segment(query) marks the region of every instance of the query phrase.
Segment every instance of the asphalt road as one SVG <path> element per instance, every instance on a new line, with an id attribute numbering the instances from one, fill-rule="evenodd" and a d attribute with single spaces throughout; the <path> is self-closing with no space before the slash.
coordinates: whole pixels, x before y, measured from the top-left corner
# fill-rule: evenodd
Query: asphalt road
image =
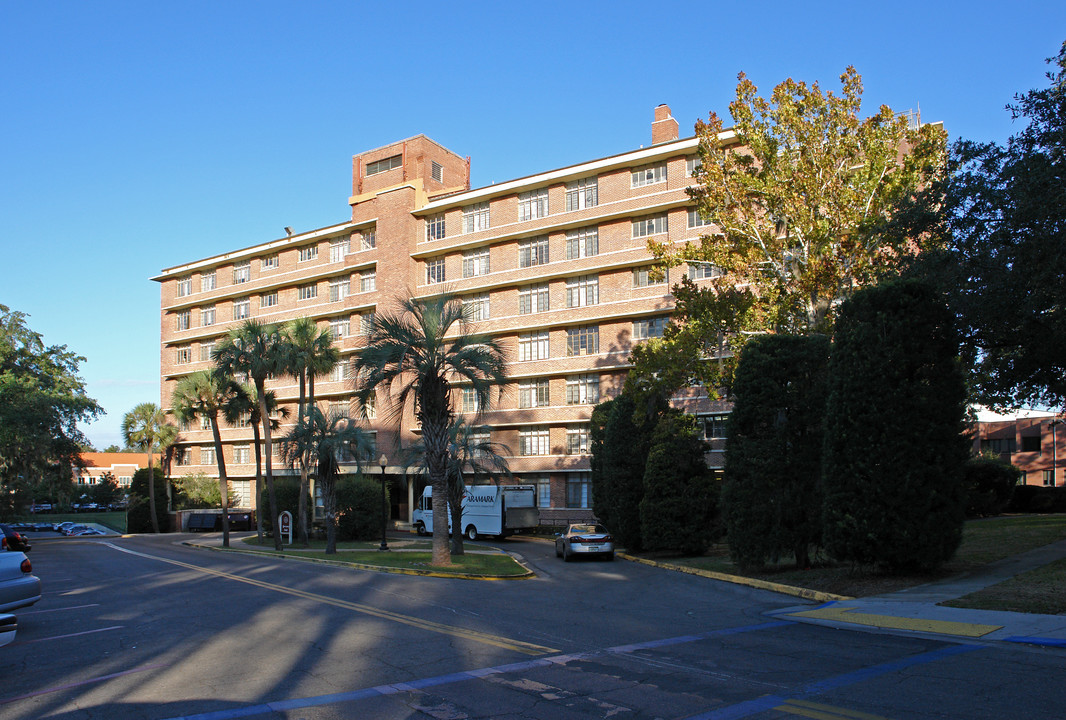
<path id="1" fill-rule="evenodd" d="M 963 643 L 903 634 L 838 630 L 767 617 L 766 611 L 798 605 L 795 598 L 620 561 L 561 562 L 547 542 L 508 541 L 537 573 L 537 579 L 487 582 L 394 575 L 182 547 L 177 536 L 39 540 L 30 555 L 44 586 L 44 600 L 20 613 L 16 642 L 0 650 L 0 720 L 166 718 L 322 720 L 328 718 L 363 718 L 459 720 L 465 718 L 852 718 L 1053 718 L 1066 716 L 1066 651 L 990 643 Z"/>

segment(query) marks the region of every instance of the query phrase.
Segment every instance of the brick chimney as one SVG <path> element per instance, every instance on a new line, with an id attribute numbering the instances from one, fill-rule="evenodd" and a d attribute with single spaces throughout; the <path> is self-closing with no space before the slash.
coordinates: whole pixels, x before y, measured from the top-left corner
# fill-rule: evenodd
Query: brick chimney
<path id="1" fill-rule="evenodd" d="M 661 104 L 655 108 L 655 118 L 652 124 L 652 145 L 677 140 L 679 137 L 679 125 L 676 119 L 673 118 L 669 106 L 665 104 Z"/>

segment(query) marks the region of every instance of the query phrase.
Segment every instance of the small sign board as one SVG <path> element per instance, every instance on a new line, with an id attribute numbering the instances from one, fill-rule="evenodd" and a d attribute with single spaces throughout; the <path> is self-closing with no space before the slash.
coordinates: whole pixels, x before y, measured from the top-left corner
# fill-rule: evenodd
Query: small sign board
<path id="1" fill-rule="evenodd" d="M 292 545 L 292 515 L 290 511 L 285 511 L 280 514 L 278 523 L 279 531 L 283 536 L 287 536 L 286 544 Z"/>

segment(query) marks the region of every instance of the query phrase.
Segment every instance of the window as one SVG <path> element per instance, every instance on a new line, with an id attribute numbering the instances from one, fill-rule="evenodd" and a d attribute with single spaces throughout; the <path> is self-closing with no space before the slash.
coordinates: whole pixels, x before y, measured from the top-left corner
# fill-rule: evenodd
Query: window
<path id="1" fill-rule="evenodd" d="M 191 465 L 192 459 L 192 449 L 187 447 L 177 448 L 175 455 L 176 464 L 180 466 L 186 466 Z"/>
<path id="2" fill-rule="evenodd" d="M 633 238 L 640 238 L 668 232 L 668 224 L 667 217 L 664 213 L 663 215 L 652 216 L 633 221 L 632 226 L 632 234 Z"/>
<path id="3" fill-rule="evenodd" d="M 191 276 L 187 276 L 177 280 L 176 289 L 176 293 L 177 297 L 184 297 L 191 294 Z"/>
<path id="4" fill-rule="evenodd" d="M 342 382 L 349 379 L 349 374 L 350 364 L 348 360 L 343 360 L 336 363 L 330 372 L 330 380 L 333 382 Z"/>
<path id="5" fill-rule="evenodd" d="M 566 189 L 566 211 L 573 211 L 598 206 L 598 185 L 597 178 L 585 178 L 567 184 Z"/>
<path id="6" fill-rule="evenodd" d="M 199 346 L 199 361 L 204 362 L 212 361 L 214 357 L 212 357 L 216 347 L 216 343 L 213 341 L 207 341 L 205 342 L 201 342 Z"/>
<path id="7" fill-rule="evenodd" d="M 665 270 L 660 277 L 656 278 L 652 267 L 637 268 L 633 272 L 633 287 L 638 288 L 666 284 L 668 279 Z"/>
<path id="8" fill-rule="evenodd" d="M 214 290 L 217 286 L 216 271 L 209 271 L 211 272 L 202 273 L 200 277 L 201 283 L 201 291 L 205 291 Z"/>
<path id="9" fill-rule="evenodd" d="M 376 247 L 376 226 L 372 226 L 363 230 L 361 234 L 361 249 L 366 250 L 371 249 Z"/>
<path id="10" fill-rule="evenodd" d="M 427 218 L 427 241 L 438 240 L 443 239 L 446 235 L 445 215 L 441 213 Z"/>
<path id="11" fill-rule="evenodd" d="M 598 304 L 598 275 L 588 275 L 567 279 L 567 308 L 581 307 Z"/>
<path id="12" fill-rule="evenodd" d="M 548 216 L 548 191 L 546 187 L 541 189 L 519 194 L 518 198 L 519 216 L 519 221 L 527 221 Z"/>
<path id="13" fill-rule="evenodd" d="M 1003 453 L 1012 453 L 1016 451 L 1014 436 L 1008 438 L 1002 438 L 984 439 L 980 441 L 980 447 L 983 452 L 993 452 L 998 454 Z"/>
<path id="14" fill-rule="evenodd" d="M 463 209 L 462 230 L 463 233 L 472 233 L 490 228 L 490 211 L 488 202 L 483 202 L 468 206 Z"/>
<path id="15" fill-rule="evenodd" d="M 465 317 L 469 321 L 475 322 L 489 319 L 490 315 L 490 297 L 488 293 L 485 293 L 463 298 L 462 302 Z"/>
<path id="16" fill-rule="evenodd" d="M 568 405 L 583 404 L 597 404 L 599 400 L 599 391 L 600 383 L 599 376 L 595 374 L 582 374 L 568 377 L 566 381 L 566 401 Z"/>
<path id="17" fill-rule="evenodd" d="M 463 277 L 466 278 L 477 276 L 485 275 L 490 272 L 490 258 L 489 247 L 463 252 Z"/>
<path id="18" fill-rule="evenodd" d="M 363 406 L 363 410 L 367 419 L 373 419 L 377 417 L 376 408 L 376 394 L 370 394 L 367 398 Z"/>
<path id="19" fill-rule="evenodd" d="M 360 292 L 370 292 L 376 290 L 376 269 L 362 271 L 360 275 Z"/>
<path id="20" fill-rule="evenodd" d="M 541 236 L 519 242 L 519 268 L 526 268 L 545 264 L 549 262 L 549 248 L 547 236 Z"/>
<path id="21" fill-rule="evenodd" d="M 433 284 L 445 282 L 445 259 L 442 257 L 431 259 L 426 261 L 426 280 L 427 284 Z"/>
<path id="22" fill-rule="evenodd" d="M 234 424 L 235 427 L 243 429 L 251 427 L 251 412 L 241 412 L 237 417 L 236 421 Z"/>
<path id="23" fill-rule="evenodd" d="M 708 279 L 719 277 L 723 275 L 725 271 L 709 262 L 689 263 L 687 273 L 689 278 L 693 280 Z"/>
<path id="24" fill-rule="evenodd" d="M 210 430 L 212 427 L 212 423 L 210 418 L 205 415 L 200 415 L 200 430 Z"/>
<path id="25" fill-rule="evenodd" d="M 688 208 L 687 212 L 688 224 L 689 229 L 704 227 L 711 225 L 712 223 L 701 215 L 697 208 Z"/>
<path id="26" fill-rule="evenodd" d="M 180 365 L 183 364 L 187 364 L 191 362 L 191 347 L 187 346 L 175 348 L 175 363 Z"/>
<path id="27" fill-rule="evenodd" d="M 339 279 L 334 279 L 330 281 L 329 294 L 329 302 L 337 302 L 347 297 L 350 293 L 350 279 L 347 277 Z"/>
<path id="28" fill-rule="evenodd" d="M 318 245 L 309 245 L 311 246 L 306 246 L 299 249 L 298 261 L 302 262 L 317 259 L 318 255 Z"/>
<path id="29" fill-rule="evenodd" d="M 650 338 L 659 338 L 663 336 L 663 332 L 667 323 L 667 317 L 659 317 L 633 321 L 633 340 L 644 340 Z"/>
<path id="30" fill-rule="evenodd" d="M 519 335 L 519 361 L 527 361 L 545 359 L 549 358 L 549 334 L 547 330 L 537 332 L 523 333 Z"/>
<path id="31" fill-rule="evenodd" d="M 273 254 L 262 258 L 261 266 L 262 270 L 277 269 L 280 265 L 279 257 L 278 254 Z"/>
<path id="32" fill-rule="evenodd" d="M 365 336 L 370 334 L 374 322 L 375 312 L 364 312 L 360 318 L 360 334 Z"/>
<path id="33" fill-rule="evenodd" d="M 402 155 L 398 154 L 384 159 L 368 163 L 366 166 L 366 177 L 368 177 L 402 166 Z"/>
<path id="34" fill-rule="evenodd" d="M 260 296 L 260 309 L 278 306 L 278 294 L 275 290 L 275 292 L 264 294 Z"/>
<path id="35" fill-rule="evenodd" d="M 526 456 L 548 455 L 550 451 L 549 444 L 549 432 L 547 428 L 521 428 L 519 432 L 519 455 Z"/>
<path id="36" fill-rule="evenodd" d="M 480 403 L 477 392 L 471 387 L 463 387 L 461 393 L 462 413 L 476 413 L 480 411 Z"/>
<path id="37" fill-rule="evenodd" d="M 589 425 L 574 425 L 567 428 L 566 441 L 567 455 L 588 454 L 589 450 Z"/>
<path id="38" fill-rule="evenodd" d="M 703 426 L 703 432 L 705 440 L 725 439 L 727 430 L 728 413 L 718 413 L 705 416 L 699 418 Z"/>
<path id="39" fill-rule="evenodd" d="M 233 284 L 242 284 L 250 281 L 250 261 L 245 261 L 243 262 L 235 263 L 233 267 Z"/>
<path id="40" fill-rule="evenodd" d="M 325 415 L 327 419 L 349 417 L 349 404 L 346 402 L 340 402 L 334 401 L 328 403 L 327 409 Z"/>
<path id="41" fill-rule="evenodd" d="M 1025 436 L 1021 436 L 1021 452 L 1041 452 L 1041 439 L 1039 435 Z"/>
<path id="42" fill-rule="evenodd" d="M 431 161 L 431 175 L 432 179 L 438 182 L 443 183 L 443 168 L 441 164 L 435 161 Z"/>
<path id="43" fill-rule="evenodd" d="M 567 330 L 567 356 L 574 356 L 598 353 L 598 326 L 582 326 L 575 328 L 571 328 Z"/>
<path id="44" fill-rule="evenodd" d="M 237 464 L 245 464 L 250 462 L 250 445 L 233 445 L 233 462 Z"/>
<path id="45" fill-rule="evenodd" d="M 175 315 L 175 329 L 178 331 L 190 330 L 191 316 L 191 312 L 187 310 L 176 312 Z"/>
<path id="46" fill-rule="evenodd" d="M 1054 470 L 1042 470 L 1042 484 L 1045 486 L 1052 487 L 1055 485 Z"/>
<path id="47" fill-rule="evenodd" d="M 214 325 L 216 321 L 216 309 L 214 305 L 202 307 L 201 310 L 201 319 L 200 323 L 202 327 Z"/>
<path id="48" fill-rule="evenodd" d="M 343 262 L 344 258 L 349 252 L 349 238 L 344 238 L 342 239 L 332 240 L 330 244 L 330 263 L 336 263 Z"/>
<path id="49" fill-rule="evenodd" d="M 250 299 L 246 297 L 233 300 L 233 320 L 242 320 L 250 317 Z"/>
<path id="50" fill-rule="evenodd" d="M 525 408 L 544 407 L 549 405 L 549 381 L 545 378 L 540 378 L 536 379 L 528 379 L 520 381 L 519 386 L 519 408 Z"/>
<path id="51" fill-rule="evenodd" d="M 201 447 L 200 452 L 200 465 L 215 465 L 216 463 L 215 448 L 211 448 Z"/>
<path id="52" fill-rule="evenodd" d="M 519 292 L 519 314 L 528 314 L 549 311 L 549 287 L 548 283 L 541 283 L 539 284 L 531 285 L 520 287 Z"/>
<path id="53" fill-rule="evenodd" d="M 591 473 L 574 473 L 569 476 L 567 480 L 567 508 L 587 508 L 591 507 L 592 500 L 591 493 Z"/>
<path id="54" fill-rule="evenodd" d="M 631 187 L 636 188 L 667 181 L 667 166 L 665 162 L 646 165 L 632 170 Z"/>
<path id="55" fill-rule="evenodd" d="M 330 332 L 334 339 L 339 339 L 347 337 L 350 333 L 350 320 L 348 316 L 341 317 L 330 319 Z"/>
<path id="56" fill-rule="evenodd" d="M 530 480 L 537 486 L 537 501 L 538 507 L 547 508 L 551 506 L 550 478 L 543 476 L 539 476 Z"/>
<path id="57" fill-rule="evenodd" d="M 298 288 L 298 300 L 302 301 L 316 298 L 318 289 L 317 284 L 308 284 L 310 285 L 305 285 Z"/>
<path id="58" fill-rule="evenodd" d="M 566 235 L 567 241 L 567 259 L 569 260 L 598 255 L 598 231 L 596 227 L 577 230 L 568 231 Z"/>
<path id="59" fill-rule="evenodd" d="M 701 162 L 699 156 L 694 156 L 686 159 L 686 164 L 685 177 L 694 177 L 696 170 L 701 167 Z"/>

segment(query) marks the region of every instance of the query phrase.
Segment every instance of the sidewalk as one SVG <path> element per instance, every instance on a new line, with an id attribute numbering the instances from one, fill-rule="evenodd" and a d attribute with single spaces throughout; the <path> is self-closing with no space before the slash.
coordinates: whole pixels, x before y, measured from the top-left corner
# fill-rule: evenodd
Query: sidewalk
<path id="1" fill-rule="evenodd" d="M 843 628 L 863 626 L 992 641 L 1003 641 L 1066 648 L 1066 615 L 1044 615 L 941 607 L 938 603 L 955 599 L 1066 557 L 1066 539 L 1037 549 L 990 564 L 974 572 L 880 596 L 827 602 L 813 609 L 808 606 L 787 608 L 769 613 L 775 617 L 792 619 L 797 621 Z"/>

